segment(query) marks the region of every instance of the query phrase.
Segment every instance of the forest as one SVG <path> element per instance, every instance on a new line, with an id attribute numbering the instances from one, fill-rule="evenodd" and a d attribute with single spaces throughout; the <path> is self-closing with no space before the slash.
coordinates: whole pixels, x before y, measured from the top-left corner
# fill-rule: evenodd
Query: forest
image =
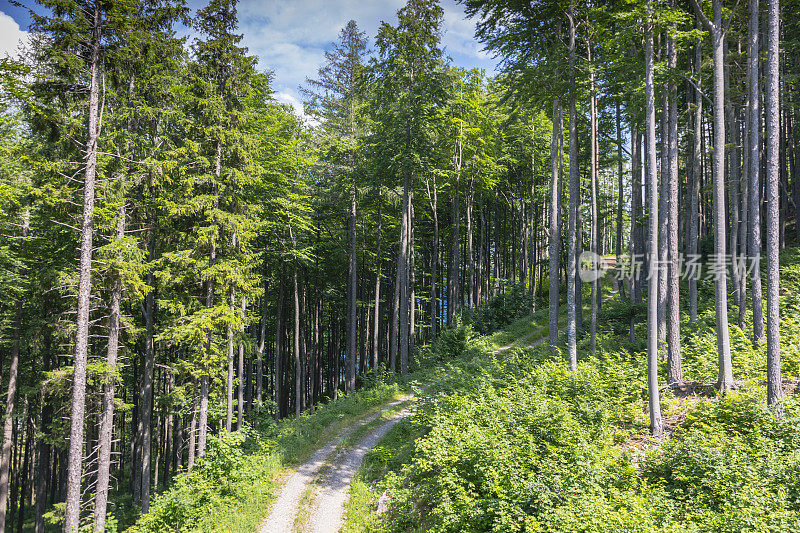
<path id="1" fill-rule="evenodd" d="M 495 73 L 457 65 L 443 42 L 445 12 L 439 0 L 409 0 L 371 36 L 350 19 L 302 87 L 304 112 L 276 100 L 274 71 L 243 45 L 238 0 L 213 0 L 194 10 L 182 0 L 36 0 L 36 4 L 12 3 L 30 11 L 29 37 L 15 56 L 0 57 L 0 283 L 6 296 L 0 300 L 0 532 L 335 531 L 405 532 L 800 531 L 800 121 L 800 3 L 795 0 L 457 0 L 460 16 L 474 24 L 476 43 L 499 62 Z"/>

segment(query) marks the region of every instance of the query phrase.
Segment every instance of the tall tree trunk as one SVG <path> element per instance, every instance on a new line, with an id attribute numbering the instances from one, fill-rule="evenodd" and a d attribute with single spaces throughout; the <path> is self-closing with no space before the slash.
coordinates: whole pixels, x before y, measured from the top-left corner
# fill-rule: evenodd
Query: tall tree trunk
<path id="1" fill-rule="evenodd" d="M 90 46 L 90 79 L 88 109 L 88 133 L 84 157 L 86 161 L 84 183 L 83 213 L 81 231 L 80 258 L 73 381 L 67 477 L 67 489 L 64 528 L 65 533 L 74 533 L 79 529 L 80 515 L 81 483 L 83 460 L 84 419 L 86 395 L 86 372 L 88 353 L 92 258 L 93 222 L 97 153 L 99 106 L 99 83 L 101 64 L 101 23 L 100 2 L 95 2 L 93 8 L 92 36 Z"/>
<path id="2" fill-rule="evenodd" d="M 748 217 L 748 268 L 751 272 L 751 287 L 753 310 L 753 330 L 754 342 L 758 343 L 764 338 L 763 321 L 763 306 L 760 263 L 761 249 L 761 224 L 760 219 L 761 198 L 760 175 L 761 170 L 760 149 L 760 135 L 761 127 L 759 93 L 759 0 L 749 0 L 748 47 L 748 126 L 748 172 L 749 188 Z"/>
<path id="3" fill-rule="evenodd" d="M 689 173 L 690 181 L 687 188 L 688 198 L 688 217 L 687 255 L 689 260 L 697 259 L 698 253 L 699 225 L 699 206 L 700 186 L 702 167 L 702 122 L 703 114 L 702 110 L 703 98 L 701 88 L 702 44 L 698 42 L 695 46 L 695 53 L 693 66 L 694 70 L 694 83 L 696 87 L 694 91 L 692 121 L 693 128 L 692 141 L 692 155 L 691 172 Z M 698 313 L 697 275 L 688 275 L 688 285 L 690 305 L 690 323 L 696 324 Z"/>
<path id="4" fill-rule="evenodd" d="M 99 441 L 98 461 L 94 513 L 94 532 L 102 533 L 105 529 L 109 488 L 114 416 L 114 403 L 117 369 L 117 361 L 119 345 L 120 323 L 120 310 L 123 290 L 121 274 L 117 272 L 114 277 L 111 293 L 105 380 L 103 387 L 102 410 Z M 126 218 L 125 199 L 123 194 L 117 227 L 117 240 L 124 238 Z"/>
<path id="5" fill-rule="evenodd" d="M 549 234 L 549 305 L 548 309 L 549 321 L 549 343 L 551 356 L 556 356 L 558 348 L 559 284 L 560 234 L 560 211 L 559 160 L 561 153 L 559 147 L 560 138 L 561 110 L 559 101 L 556 97 L 553 102 L 551 152 L 550 206 L 549 211 L 550 215 Z"/>
<path id="6" fill-rule="evenodd" d="M 238 379 L 237 412 L 237 418 L 236 427 L 237 431 L 242 429 L 244 416 L 244 407 L 245 403 L 244 398 L 245 384 L 245 359 L 243 339 L 244 337 L 244 318 L 246 311 L 247 300 L 243 294 L 241 301 L 241 309 L 242 321 L 240 324 L 240 338 L 238 344 Z"/>
<path id="7" fill-rule="evenodd" d="M 400 290 L 399 313 L 399 329 L 400 371 L 402 375 L 406 375 L 408 371 L 410 333 L 409 329 L 410 311 L 410 271 L 409 266 L 410 262 L 412 219 L 412 196 L 410 171 L 406 171 L 404 178 L 403 209 L 403 216 L 405 229 L 401 233 L 402 244 L 401 242 L 402 272 Z"/>
<path id="8" fill-rule="evenodd" d="M 622 137 L 621 120 L 620 103 L 618 99 L 615 103 L 615 111 L 617 142 L 618 185 L 617 200 L 616 230 L 615 253 L 618 268 L 621 264 L 623 225 L 624 193 L 624 176 L 623 172 Z M 620 298 L 624 301 L 625 295 L 624 285 L 621 280 L 618 283 L 618 289 Z"/>
<path id="9" fill-rule="evenodd" d="M 295 415 L 298 419 L 302 413 L 304 405 L 303 404 L 304 387 L 303 376 L 303 364 L 301 354 L 300 301 L 298 278 L 298 266 L 296 258 L 293 267 L 293 287 L 294 309 L 293 332 L 293 352 L 295 368 Z M 291 225 L 289 225 L 289 231 L 293 249 L 296 250 L 296 244 Z"/>
<path id="10" fill-rule="evenodd" d="M 714 248 L 716 261 L 724 261 L 726 253 L 725 181 L 725 107 L 723 42 L 724 34 L 722 25 L 721 0 L 713 0 L 713 22 L 706 17 L 696 0 L 692 0 L 698 15 L 711 33 L 713 45 L 714 71 L 714 117 L 713 183 L 714 233 Z M 733 379 L 728 324 L 727 295 L 727 276 L 724 269 L 719 268 L 715 278 L 715 302 L 718 356 L 719 360 L 719 371 L 718 386 L 723 393 L 733 387 Z"/>
<path id="11" fill-rule="evenodd" d="M 381 186 L 379 183 L 378 206 L 378 221 L 377 232 L 376 255 L 375 277 L 373 329 L 372 362 L 372 367 L 377 375 L 379 356 L 380 295 L 381 293 L 381 240 L 382 218 L 382 193 Z"/>
<path id="12" fill-rule="evenodd" d="M 232 428 L 233 410 L 234 367 L 234 352 L 233 331 L 232 327 L 228 326 L 227 331 L 227 370 L 226 393 L 226 417 L 225 426 L 227 432 L 231 432 Z M 232 316 L 234 312 L 235 292 L 231 286 L 230 293 L 229 311 Z M 234 238 L 234 247 L 235 245 L 235 236 Z"/>
<path id="13" fill-rule="evenodd" d="M 345 391 L 350 394 L 355 389 L 357 349 L 357 266 L 356 199 L 356 184 L 354 178 L 352 182 L 351 201 L 349 219 L 349 243 L 348 266 L 347 305 L 347 338 Z"/>
<path id="14" fill-rule="evenodd" d="M 677 86 L 674 79 L 670 79 L 668 86 L 669 94 L 669 101 L 667 123 L 667 137 L 668 169 L 667 183 L 668 217 L 668 237 L 667 297 L 668 308 L 667 327 L 668 350 L 667 355 L 667 384 L 683 382 L 680 340 L 680 276 L 679 267 L 680 261 L 678 248 L 679 230 L 678 205 L 679 201 L 680 179 L 678 172 L 678 117 Z M 677 48 L 671 32 L 667 30 L 667 61 L 670 69 L 677 69 Z M 675 0 L 670 0 L 670 5 L 674 6 Z"/>
<path id="15" fill-rule="evenodd" d="M 779 298 L 779 212 L 779 164 L 780 150 L 779 145 L 780 113 L 779 90 L 779 59 L 780 13 L 779 0 L 767 0 L 768 10 L 767 33 L 767 56 L 765 68 L 766 154 L 766 195 L 765 199 L 767 286 L 767 397 L 777 419 L 782 418 L 783 408 L 781 372 Z"/>
<path id="16" fill-rule="evenodd" d="M 648 200 L 650 204 L 649 227 L 649 248 L 651 255 L 659 252 L 658 242 L 659 234 L 658 224 L 659 190 L 656 172 L 655 105 L 653 43 L 652 12 L 652 0 L 647 0 L 648 16 L 645 22 L 645 85 L 647 141 Z M 658 374 L 658 264 L 654 256 L 650 258 L 648 276 L 648 355 L 647 360 L 649 405 L 651 433 L 655 436 L 661 436 L 663 432 L 663 424 L 661 414 Z"/>
<path id="17" fill-rule="evenodd" d="M 152 289 L 146 294 L 144 307 L 145 315 L 145 337 L 144 341 L 145 347 L 143 372 L 142 399 L 140 417 L 142 424 L 142 436 L 141 445 L 142 449 L 141 502 L 142 513 L 147 513 L 149 508 L 151 473 L 152 420 L 153 404 L 153 388 L 155 361 L 154 328 L 155 298 Z M 154 259 L 154 248 L 153 235 L 150 233 L 148 240 L 148 258 L 151 263 Z M 153 274 L 148 272 L 147 281 L 150 287 L 154 286 Z"/>
<path id="18" fill-rule="evenodd" d="M 593 255 L 592 260 L 592 280 L 590 322 L 590 349 L 592 354 L 596 354 L 596 342 L 599 294 L 600 290 L 597 259 L 599 250 L 598 205 L 597 197 L 598 193 L 597 156 L 597 99 L 595 90 L 595 77 L 594 70 L 590 70 L 590 153 L 591 207 L 591 239 L 590 248 Z M 592 62 L 591 46 L 587 44 L 587 53 L 589 61 Z"/>
<path id="19" fill-rule="evenodd" d="M 570 83 L 569 106 L 569 196 L 568 219 L 567 280 L 567 311 L 568 315 L 567 326 L 568 361 L 572 370 L 577 369 L 577 336 L 576 305 L 580 305 L 575 299 L 576 287 L 577 215 L 580 182 L 579 173 L 577 123 L 576 108 L 576 83 L 575 79 L 576 59 L 575 44 L 576 36 L 576 24 L 574 18 L 574 1 L 571 1 L 569 7 L 569 79 Z"/>

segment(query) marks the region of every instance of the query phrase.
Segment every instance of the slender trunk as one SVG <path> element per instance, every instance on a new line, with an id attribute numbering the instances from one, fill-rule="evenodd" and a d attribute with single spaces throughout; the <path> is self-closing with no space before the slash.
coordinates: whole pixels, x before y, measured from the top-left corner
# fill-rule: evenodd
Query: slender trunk
<path id="1" fill-rule="evenodd" d="M 187 470 L 191 470 L 194 464 L 196 452 L 197 428 L 198 419 L 197 412 L 197 384 L 195 380 L 192 396 L 192 403 L 190 424 L 189 433 L 189 440 L 187 464 Z"/>
<path id="2" fill-rule="evenodd" d="M 597 164 L 597 99 L 595 91 L 595 79 L 594 70 L 590 70 L 590 77 L 590 153 L 591 207 L 591 240 L 590 247 L 593 254 L 592 263 L 592 280 L 590 322 L 590 349 L 592 354 L 596 354 L 596 342 L 599 294 L 600 288 L 596 259 L 599 249 L 598 243 L 599 239 L 597 189 L 598 185 Z M 591 47 L 587 45 L 587 52 L 590 63 L 592 59 Z"/>
<path id="3" fill-rule="evenodd" d="M 751 272 L 751 287 L 753 310 L 753 341 L 757 343 L 764 339 L 763 320 L 763 306 L 760 263 L 761 249 L 761 220 L 760 216 L 761 198 L 760 175 L 761 168 L 760 153 L 760 133 L 761 129 L 759 91 L 759 0 L 749 0 L 748 49 L 748 137 L 748 170 L 749 188 L 748 217 L 748 268 Z"/>
<path id="4" fill-rule="evenodd" d="M 95 1 L 92 28 L 88 114 L 88 131 L 85 155 L 86 164 L 85 169 L 83 209 L 81 232 L 80 258 L 73 380 L 72 399 L 67 476 L 67 489 L 64 528 L 65 533 L 74 533 L 79 529 L 80 515 L 81 484 L 83 460 L 84 420 L 86 394 L 86 376 L 88 351 L 93 239 L 93 219 L 97 154 L 99 106 L 99 83 L 101 63 L 101 22 L 100 3 Z"/>
<path id="5" fill-rule="evenodd" d="M 155 361 L 154 328 L 155 298 L 152 289 L 145 298 L 145 337 L 144 341 L 145 347 L 143 372 L 142 399 L 140 417 L 142 424 L 142 434 L 141 446 L 142 450 L 141 499 L 141 505 L 142 513 L 147 513 L 149 509 L 151 472 L 152 424 L 153 400 L 153 388 Z M 153 238 L 151 233 L 148 240 L 148 257 L 150 262 L 154 261 Z M 154 283 L 152 272 L 147 274 L 148 286 L 153 287 Z"/>
<path id="6" fill-rule="evenodd" d="M 556 356 L 558 348 L 559 281 L 560 229 L 560 208 L 559 165 L 560 151 L 559 147 L 561 116 L 561 107 L 557 97 L 553 102 L 551 150 L 550 210 L 549 241 L 549 306 L 548 310 L 549 318 L 549 343 L 551 356 Z"/>
<path id="7" fill-rule="evenodd" d="M 376 255 L 375 277 L 373 329 L 372 362 L 372 367 L 377 376 L 379 353 L 379 339 L 380 307 L 381 281 L 381 242 L 382 212 L 381 189 L 379 184 L 378 209 L 378 223 L 377 232 Z"/>
<path id="8" fill-rule="evenodd" d="M 355 390 L 357 347 L 357 266 L 356 199 L 356 188 L 355 179 L 353 179 L 352 186 L 349 219 L 349 245 L 348 268 L 347 303 L 347 338 L 345 391 L 349 394 Z"/>
<path id="9" fill-rule="evenodd" d="M 615 112 L 617 139 L 618 188 L 617 199 L 616 233 L 615 252 L 617 265 L 621 265 L 623 225 L 624 193 L 624 179 L 623 168 L 622 139 L 620 103 L 618 99 L 615 104 Z M 625 296 L 624 284 L 620 281 L 618 284 L 619 297 L 624 300 Z"/>
<path id="10" fill-rule="evenodd" d="M 567 327 L 568 361 L 572 370 L 577 369 L 577 333 L 576 310 L 576 286 L 577 214 L 580 183 L 579 175 L 578 144 L 576 107 L 575 67 L 576 57 L 575 48 L 576 32 L 574 16 L 574 2 L 570 2 L 569 9 L 569 77 L 570 83 L 569 106 L 569 191 L 567 269 L 567 310 L 568 314 Z"/>
<path id="11" fill-rule="evenodd" d="M 668 233 L 667 301 L 668 305 L 667 330 L 668 349 L 667 356 L 667 382 L 670 384 L 683 382 L 680 341 L 680 282 L 678 241 L 679 237 L 679 223 L 678 210 L 680 183 L 678 171 L 678 119 L 677 84 L 672 78 L 668 83 L 669 97 L 669 104 L 667 126 L 667 139 L 668 167 L 667 187 L 668 213 L 667 219 Z M 667 31 L 667 54 L 668 66 L 673 70 L 677 68 L 677 49 L 673 36 Z M 670 0 L 673 7 L 675 0 Z"/>
<path id="12" fill-rule="evenodd" d="M 233 328 L 228 325 L 227 332 L 227 371 L 226 394 L 226 419 L 225 423 L 226 431 L 228 432 L 232 431 L 233 408 L 234 367 L 234 353 Z M 229 311 L 232 316 L 234 312 L 235 292 L 233 288 L 230 289 L 230 296 Z M 234 246 L 235 244 L 235 236 L 234 238 Z"/>
<path id="13" fill-rule="evenodd" d="M 120 273 L 115 273 L 111 294 L 105 382 L 103 386 L 102 410 L 99 441 L 98 463 L 94 513 L 94 532 L 101 533 L 105 530 L 106 515 L 109 487 L 114 415 L 114 403 L 120 328 L 120 311 L 123 287 Z M 117 228 L 117 239 L 124 238 L 126 210 L 123 196 Z"/>
<path id="14" fill-rule="evenodd" d="M 645 85 L 647 141 L 648 200 L 650 204 L 649 227 L 649 249 L 651 254 L 658 253 L 659 247 L 658 211 L 659 189 L 656 173 L 655 106 L 653 45 L 652 12 L 652 0 L 648 0 L 648 17 L 646 21 L 645 42 Z M 655 436 L 661 436 L 663 432 L 663 424 L 661 414 L 658 374 L 658 264 L 653 256 L 649 262 L 648 281 L 648 351 L 647 361 L 649 406 L 651 433 Z"/>
<path id="15" fill-rule="evenodd" d="M 698 43 L 695 47 L 694 72 L 694 78 L 696 87 L 694 91 L 694 101 L 692 119 L 693 130 L 692 141 L 692 160 L 689 185 L 688 186 L 688 226 L 687 249 L 688 259 L 693 260 L 697 258 L 698 252 L 699 224 L 699 204 L 700 186 L 702 167 L 702 120 L 703 114 L 702 110 L 703 98 L 701 87 L 702 44 Z M 697 287 L 698 275 L 688 275 L 688 282 L 690 309 L 690 323 L 696 323 L 698 315 L 698 298 Z"/>
<path id="16" fill-rule="evenodd" d="M 244 318 L 246 311 L 247 300 L 243 294 L 241 301 L 241 313 L 242 321 L 240 324 L 240 338 L 238 344 L 238 377 L 237 416 L 236 429 L 241 431 L 243 423 L 245 399 L 244 394 L 246 385 L 245 376 L 245 359 L 243 339 L 244 335 Z"/>
<path id="17" fill-rule="evenodd" d="M 410 284 L 410 265 L 412 219 L 411 215 L 412 211 L 411 204 L 412 200 L 411 179 L 411 173 L 407 171 L 404 178 L 403 213 L 405 230 L 401 232 L 403 242 L 401 243 L 402 271 L 400 290 L 399 313 L 399 326 L 400 370 L 402 375 L 407 375 L 408 369 L 410 338 L 410 299 L 411 295 Z"/>
<path id="18" fill-rule="evenodd" d="M 779 90 L 779 49 L 780 21 L 779 0 L 768 0 L 767 47 L 765 98 L 766 124 L 766 186 L 765 201 L 767 280 L 767 366 L 768 403 L 772 406 L 777 419 L 782 418 L 783 411 L 779 318 L 779 215 L 778 211 L 779 205 L 779 119 L 780 115 Z"/>

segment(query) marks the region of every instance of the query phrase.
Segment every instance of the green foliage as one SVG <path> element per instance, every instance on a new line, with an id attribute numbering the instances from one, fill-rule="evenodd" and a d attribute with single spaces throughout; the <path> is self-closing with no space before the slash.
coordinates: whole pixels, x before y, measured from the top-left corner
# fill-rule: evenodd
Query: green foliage
<path id="1" fill-rule="evenodd" d="M 457 319 L 453 325 L 443 330 L 435 341 L 419 348 L 415 354 L 414 361 L 417 368 L 425 368 L 453 360 L 461 356 L 470 357 L 484 352 L 486 345 L 473 329 L 471 325 L 463 323 Z"/>
<path id="2" fill-rule="evenodd" d="M 530 295 L 523 284 L 510 284 L 505 290 L 479 307 L 473 316 L 467 318 L 473 325 L 476 331 L 484 335 L 497 330 L 504 328 L 516 320 L 528 314 L 532 308 Z"/>

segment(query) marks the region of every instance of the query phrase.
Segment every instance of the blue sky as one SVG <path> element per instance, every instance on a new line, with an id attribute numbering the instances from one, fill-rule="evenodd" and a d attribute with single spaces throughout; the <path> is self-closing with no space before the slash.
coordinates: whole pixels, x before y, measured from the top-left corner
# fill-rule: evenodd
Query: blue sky
<path id="1" fill-rule="evenodd" d="M 315 77 L 318 69 L 324 59 L 324 52 L 337 37 L 340 29 L 353 18 L 372 41 L 381 22 L 396 23 L 396 12 L 406 0 L 241 0 L 239 4 L 240 31 L 244 36 L 244 43 L 254 55 L 259 56 L 259 68 L 273 70 L 275 74 L 274 87 L 277 99 L 301 109 L 298 87 L 308 77 Z M 453 0 L 441 0 L 444 11 L 444 30 L 443 43 L 446 52 L 457 66 L 483 68 L 490 76 L 494 71 L 497 62 L 482 50 L 481 44 L 474 39 L 474 22 L 465 18 L 463 8 Z M 20 38 L 24 38 L 30 20 L 27 10 L 14 6 L 6 0 L 0 0 L 0 54 L 13 53 Z M 187 0 L 193 11 L 204 5 L 204 0 Z M 31 0 L 22 0 L 26 4 L 35 5 Z"/>

